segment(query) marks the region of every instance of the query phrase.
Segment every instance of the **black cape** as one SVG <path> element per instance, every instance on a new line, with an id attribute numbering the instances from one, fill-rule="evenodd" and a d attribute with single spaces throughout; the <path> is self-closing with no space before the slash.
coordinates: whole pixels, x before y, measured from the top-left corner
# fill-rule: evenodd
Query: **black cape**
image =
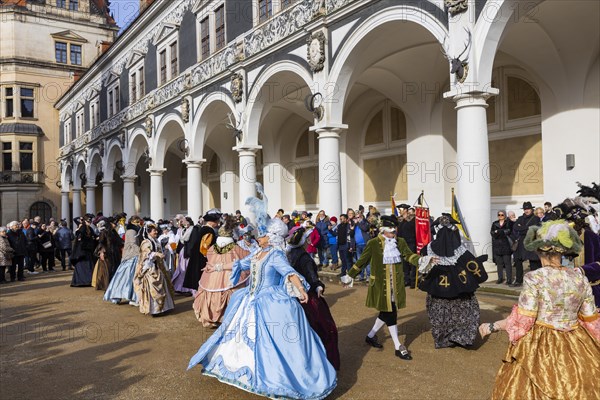
<path id="1" fill-rule="evenodd" d="M 202 269 L 206 266 L 207 260 L 205 256 L 200 251 L 200 245 L 203 237 L 208 234 L 212 234 L 212 238 L 211 245 L 215 244 L 217 236 L 213 228 L 206 226 L 199 227 L 201 226 L 195 225 L 189 239 L 185 244 L 184 249 L 184 256 L 189 259 L 189 261 L 183 283 L 183 287 L 197 291 L 199 286 L 199 281 L 202 274 Z"/>

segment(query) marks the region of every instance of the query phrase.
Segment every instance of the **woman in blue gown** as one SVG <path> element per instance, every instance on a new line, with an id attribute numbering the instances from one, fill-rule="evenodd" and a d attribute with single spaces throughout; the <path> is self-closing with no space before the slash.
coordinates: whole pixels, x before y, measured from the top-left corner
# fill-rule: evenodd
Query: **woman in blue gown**
<path id="1" fill-rule="evenodd" d="M 231 280 L 234 285 L 244 270 L 250 270 L 250 282 L 248 286 L 235 292 L 232 296 L 224 316 L 223 323 L 191 359 L 188 369 L 198 364 L 203 365 L 203 374 L 215 377 L 221 381 L 252 393 L 272 398 L 305 399 L 323 399 L 331 393 L 337 384 L 336 371 L 328 360 L 325 349 L 320 339 L 310 326 L 296 297 L 302 302 L 307 302 L 306 282 L 288 263 L 283 247 L 287 228 L 280 219 L 272 219 L 262 229 L 259 221 L 259 244 L 261 248 L 246 258 L 234 264 Z"/>
<path id="2" fill-rule="evenodd" d="M 140 233 L 142 220 L 137 216 L 132 216 L 129 221 L 126 232 L 122 258 L 121 262 L 116 271 L 114 276 L 111 280 L 103 298 L 105 301 L 109 301 L 114 304 L 118 304 L 122 301 L 137 306 L 137 295 L 134 289 L 134 277 L 138 259 L 140 252 L 140 245 L 142 238 Z"/>

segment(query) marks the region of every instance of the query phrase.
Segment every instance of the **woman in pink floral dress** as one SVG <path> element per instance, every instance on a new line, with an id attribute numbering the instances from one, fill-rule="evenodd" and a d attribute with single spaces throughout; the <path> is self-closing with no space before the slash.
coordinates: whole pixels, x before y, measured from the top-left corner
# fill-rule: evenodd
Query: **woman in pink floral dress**
<path id="1" fill-rule="evenodd" d="M 522 291 L 518 302 L 507 319 L 491 323 L 485 323 L 480 326 L 480 332 L 483 337 L 500 330 L 507 331 L 511 343 L 496 378 L 492 399 L 600 399 L 600 319 L 595 306 L 590 284 L 581 269 L 562 267 L 562 254 L 582 249 L 582 243 L 575 231 L 562 220 L 545 222 L 541 227 L 530 227 L 524 242 L 526 248 L 539 254 L 543 268 L 525 274 Z"/>

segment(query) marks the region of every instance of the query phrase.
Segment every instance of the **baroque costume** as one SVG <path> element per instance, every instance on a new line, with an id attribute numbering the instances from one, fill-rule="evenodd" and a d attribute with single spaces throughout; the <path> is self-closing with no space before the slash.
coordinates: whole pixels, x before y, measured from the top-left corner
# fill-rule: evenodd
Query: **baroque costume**
<path id="1" fill-rule="evenodd" d="M 139 305 L 139 309 L 142 314 L 148 314 L 155 315 L 166 312 L 174 308 L 174 303 L 173 299 L 174 291 L 166 269 L 164 265 L 160 244 L 149 235 L 140 245 L 140 254 L 136 268 L 134 280 L 134 285 L 138 300 Z"/>
<path id="2" fill-rule="evenodd" d="M 234 263 L 231 279 L 232 284 L 238 284 L 243 271 L 250 271 L 250 284 L 232 295 L 221 325 L 190 360 L 189 368 L 202 363 L 204 375 L 215 377 L 221 381 L 252 393 L 271 398 L 306 399 L 321 399 L 327 397 L 336 386 L 336 371 L 327 359 L 322 342 L 310 326 L 300 305 L 294 297 L 305 296 L 292 282 L 298 279 L 306 286 L 305 280 L 289 265 L 283 250 L 283 238 L 287 233 L 287 228 L 281 220 L 273 219 L 267 224 L 266 205 L 256 206 L 261 200 L 252 197 L 245 204 L 254 203 L 259 236 L 268 236 L 270 246 Z M 262 193 L 261 187 L 257 184 L 258 192 Z"/>
<path id="3" fill-rule="evenodd" d="M 189 240 L 184 246 L 185 255 L 189 260 L 183 283 L 183 287 L 191 289 L 193 293 L 198 290 L 199 283 L 202 273 L 207 261 L 206 256 L 208 248 L 216 243 L 217 232 L 209 225 L 202 226 L 196 225 L 193 229 Z M 206 222 L 219 222 L 222 215 L 219 210 L 213 209 L 207 212 L 203 218 Z"/>
<path id="4" fill-rule="evenodd" d="M 133 280 L 140 250 L 139 245 L 139 241 L 141 238 L 140 227 L 130 222 L 127 227 L 125 235 L 125 242 L 123 251 L 122 260 L 104 295 L 103 300 L 117 304 L 121 301 L 129 302 L 133 305 L 137 305 L 137 296 L 134 290 Z"/>
<path id="5" fill-rule="evenodd" d="M 487 274 L 483 266 L 487 256 L 476 258 L 461 241 L 460 234 L 451 217 L 443 216 L 438 219 L 435 224 L 439 227 L 434 240 L 422 249 L 422 255 L 437 257 L 438 262 L 429 269 L 420 269 L 421 277 L 418 288 L 427 292 L 426 306 L 431 325 L 435 348 L 453 347 L 457 345 L 465 347 L 472 346 L 477 335 L 480 319 L 480 309 L 475 293 L 480 284 L 487 280 Z"/>
<path id="6" fill-rule="evenodd" d="M 234 291 L 244 286 L 249 278 L 246 272 L 235 285 L 231 283 L 230 279 L 234 263 L 246 257 L 250 254 L 238 246 L 232 237 L 233 233 L 233 219 L 229 217 L 219 231 L 219 237 L 214 245 L 207 251 L 207 263 L 199 282 L 199 289 L 193 304 L 193 308 L 197 318 L 206 327 L 216 327 L 221 321 L 230 298 Z"/>
<path id="7" fill-rule="evenodd" d="M 430 258 L 417 255 L 410 250 L 405 240 L 399 237 L 388 238 L 383 235 L 387 232 L 395 234 L 398 224 L 396 216 L 382 216 L 382 225 L 380 229 L 381 235 L 368 241 L 363 253 L 350 270 L 346 276 L 342 277 L 342 283 L 352 285 L 353 280 L 369 263 L 371 267 L 369 279 L 366 307 L 374 308 L 380 312 L 372 329 L 365 339 L 366 343 L 377 348 L 383 347 L 378 341 L 376 334 L 383 325 L 387 326 L 395 346 L 397 356 L 406 360 L 413 359 L 409 351 L 399 342 L 397 324 L 397 310 L 406 307 L 406 297 L 404 280 L 403 259 L 416 266 L 429 263 Z"/>
<path id="8" fill-rule="evenodd" d="M 71 284 L 71 287 L 82 287 L 91 286 L 94 263 L 94 258 L 93 253 L 96 246 L 96 237 L 91 228 L 84 223 L 77 230 L 75 234 L 75 240 L 71 257 L 71 262 L 74 267 Z"/>
<path id="9" fill-rule="evenodd" d="M 337 371 L 340 369 L 340 356 L 338 346 L 338 330 L 327 303 L 321 295 L 324 292 L 325 286 L 318 276 L 318 268 L 314 260 L 306 251 L 303 247 L 306 241 L 305 228 L 301 227 L 292 228 L 288 241 L 287 257 L 290 264 L 299 274 L 303 276 L 309 286 L 308 295 L 310 300 L 305 304 L 301 304 L 311 327 L 318 334 L 324 345 L 327 353 L 327 358 Z"/>
<path id="10" fill-rule="evenodd" d="M 511 342 L 496 379 L 491 399 L 600 399 L 600 318 L 596 310 L 590 284 L 580 269 L 557 266 L 545 266 L 525 275 L 523 288 L 518 301 L 507 320 L 505 328 Z M 545 222 L 541 227 L 530 228 L 524 242 L 526 249 L 552 253 L 564 253 L 571 250 L 578 252 L 582 245 L 575 231 L 562 220 Z"/>

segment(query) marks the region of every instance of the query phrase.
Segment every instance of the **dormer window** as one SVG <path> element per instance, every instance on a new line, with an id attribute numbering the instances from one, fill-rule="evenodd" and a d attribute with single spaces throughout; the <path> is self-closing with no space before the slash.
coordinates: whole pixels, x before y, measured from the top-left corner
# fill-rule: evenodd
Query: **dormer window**
<path id="1" fill-rule="evenodd" d="M 78 11 L 79 7 L 79 0 L 70 0 L 69 3 L 69 10 L 74 11 Z"/>

